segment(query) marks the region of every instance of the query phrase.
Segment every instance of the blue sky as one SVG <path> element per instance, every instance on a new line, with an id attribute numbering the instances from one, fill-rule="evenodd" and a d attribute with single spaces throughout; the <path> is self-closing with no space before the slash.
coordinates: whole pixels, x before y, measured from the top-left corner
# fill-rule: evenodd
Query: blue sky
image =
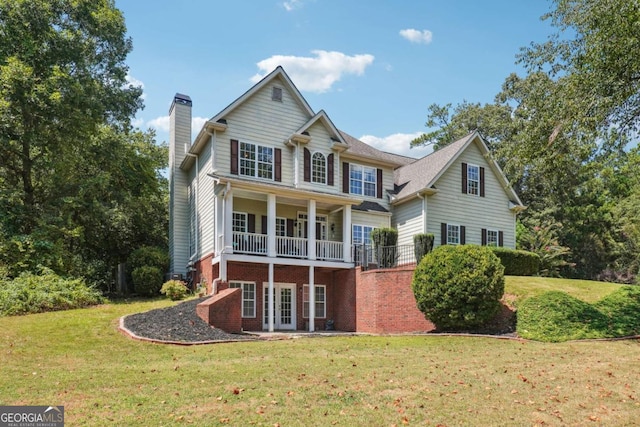
<path id="1" fill-rule="evenodd" d="M 155 127 L 158 141 L 168 140 L 168 110 L 175 92 L 187 94 L 193 99 L 194 135 L 205 120 L 213 116 L 246 91 L 262 76 L 281 64 L 316 113 L 323 108 L 338 128 L 383 150 L 417 157 L 430 152 L 429 148 L 409 150 L 409 141 L 425 131 L 427 108 L 431 103 L 491 102 L 510 72 L 523 72 L 515 62 L 520 48 L 534 41 L 544 42 L 552 30 L 547 22 L 539 19 L 552 6 L 548 0 L 495 0 L 420 0 L 249 0 L 215 1 L 200 0 L 166 1 L 116 0 L 116 5 L 124 14 L 134 49 L 127 59 L 130 82 L 143 86 L 145 108 L 136 116 L 136 124 L 142 128 Z"/>

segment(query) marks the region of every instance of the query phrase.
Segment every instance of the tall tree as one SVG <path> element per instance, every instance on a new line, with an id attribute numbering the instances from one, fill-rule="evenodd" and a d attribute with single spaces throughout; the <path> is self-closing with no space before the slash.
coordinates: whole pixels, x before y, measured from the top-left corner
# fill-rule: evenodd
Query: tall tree
<path id="1" fill-rule="evenodd" d="M 0 0 L 0 139 L 0 179 L 4 182 L 0 209 L 6 209 L 10 214 L 4 223 L 16 232 L 32 233 L 41 214 L 41 208 L 47 205 L 51 196 L 45 177 L 58 167 L 51 166 L 65 161 L 94 133 L 100 124 L 106 123 L 126 129 L 130 118 L 142 105 L 140 99 L 141 89 L 127 84 L 126 77 L 128 70 L 124 61 L 131 48 L 131 41 L 127 38 L 124 19 L 111 0 Z"/>
<path id="2" fill-rule="evenodd" d="M 572 123 L 580 122 L 582 126 L 597 128 L 607 133 L 614 128 L 620 134 L 639 131 L 640 127 L 640 58 L 637 54 L 640 49 L 640 2 L 624 0 L 555 0 L 555 8 L 542 19 L 548 19 L 557 30 L 546 42 L 533 44 L 521 51 L 520 60 L 532 71 L 546 71 L 553 79 L 563 80 L 562 111 L 558 118 L 558 131 Z M 615 139 L 608 142 L 624 143 L 624 140 Z"/>

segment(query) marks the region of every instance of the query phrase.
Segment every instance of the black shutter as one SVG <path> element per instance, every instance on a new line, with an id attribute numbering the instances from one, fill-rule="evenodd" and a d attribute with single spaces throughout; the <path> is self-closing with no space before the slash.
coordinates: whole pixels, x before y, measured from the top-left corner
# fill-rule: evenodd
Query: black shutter
<path id="1" fill-rule="evenodd" d="M 447 244 L 447 224 L 445 223 L 441 223 L 441 245 L 443 245 L 443 246 Z"/>
<path id="2" fill-rule="evenodd" d="M 232 138 L 231 143 L 231 147 L 230 149 L 231 153 L 230 170 L 231 174 L 238 175 L 238 140 L 233 140 Z"/>
<path id="3" fill-rule="evenodd" d="M 345 162 L 343 162 L 342 180 L 343 182 L 343 193 L 349 194 L 349 190 L 350 172 L 349 163 Z"/>
<path id="4" fill-rule="evenodd" d="M 463 194 L 467 194 L 467 165 L 466 163 L 462 163 L 462 192 Z"/>
<path id="5" fill-rule="evenodd" d="M 383 195 L 383 173 L 382 169 L 377 169 L 377 198 L 381 199 Z"/>
<path id="6" fill-rule="evenodd" d="M 289 237 L 293 237 L 294 235 L 294 220 L 292 219 L 286 219 L 286 235 Z"/>
<path id="7" fill-rule="evenodd" d="M 303 165 L 304 173 L 304 181 L 306 182 L 310 182 L 311 178 L 311 154 L 309 150 L 305 147 L 304 150 L 304 161 Z"/>
<path id="8" fill-rule="evenodd" d="M 332 153 L 327 156 L 327 185 L 329 186 L 333 186 L 334 184 L 334 154 Z"/>
<path id="9" fill-rule="evenodd" d="M 483 246 L 487 245 L 487 230 L 484 228 L 482 228 L 481 233 L 481 245 Z"/>
<path id="10" fill-rule="evenodd" d="M 274 177 L 275 181 L 280 182 L 281 182 L 281 173 L 282 169 L 281 160 L 281 149 L 279 148 L 275 148 L 274 151 L 274 169 L 275 167 Z"/>
<path id="11" fill-rule="evenodd" d="M 460 226 L 460 244 L 464 245 L 466 242 L 466 238 L 465 233 L 466 235 L 466 230 L 465 226 Z"/>
<path id="12" fill-rule="evenodd" d="M 248 233 L 255 233 L 255 215 L 253 214 L 248 214 L 247 217 L 247 229 Z"/>
<path id="13" fill-rule="evenodd" d="M 479 169 L 480 179 L 480 197 L 485 197 L 485 171 L 484 167 L 480 167 Z"/>
<path id="14" fill-rule="evenodd" d="M 498 234 L 498 245 L 499 247 L 503 247 L 504 244 L 503 239 L 504 241 L 504 236 L 503 231 L 499 231 Z"/>
<path id="15" fill-rule="evenodd" d="M 261 217 L 261 230 L 262 234 L 267 234 L 267 227 L 268 229 L 267 220 L 267 216 L 263 215 Z"/>

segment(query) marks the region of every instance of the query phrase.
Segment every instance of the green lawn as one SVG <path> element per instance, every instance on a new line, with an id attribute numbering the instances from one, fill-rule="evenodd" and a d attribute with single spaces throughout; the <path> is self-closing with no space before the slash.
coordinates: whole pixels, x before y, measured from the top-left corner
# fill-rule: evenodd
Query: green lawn
<path id="1" fill-rule="evenodd" d="M 505 292 L 516 296 L 518 300 L 521 300 L 542 294 L 549 291 L 562 291 L 574 297 L 589 303 L 596 302 L 620 287 L 620 284 L 582 280 L 554 278 L 515 276 L 506 276 L 505 285 Z"/>
<path id="2" fill-rule="evenodd" d="M 0 405 L 64 405 L 67 425 L 101 425 L 154 426 L 169 425 L 360 426 L 423 425 L 630 425 L 640 411 L 640 344 L 638 340 L 549 344 L 498 339 L 433 336 L 370 336 L 314 338 L 281 341 L 232 343 L 190 347 L 153 344 L 132 340 L 117 332 L 118 317 L 170 304 L 165 301 L 108 304 L 94 308 L 16 317 L 0 318 L 0 363 L 2 367 Z"/>

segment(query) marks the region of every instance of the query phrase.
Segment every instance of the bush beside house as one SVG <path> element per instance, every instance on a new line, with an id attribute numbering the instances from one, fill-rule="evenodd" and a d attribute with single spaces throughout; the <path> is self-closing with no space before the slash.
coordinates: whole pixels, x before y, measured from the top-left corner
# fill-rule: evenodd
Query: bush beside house
<path id="1" fill-rule="evenodd" d="M 145 246 L 134 251 L 129 258 L 127 264 L 128 270 L 136 293 L 147 296 L 153 296 L 159 293 L 163 283 L 164 272 L 168 271 L 169 267 L 169 258 L 166 250 L 157 247 Z"/>
<path id="2" fill-rule="evenodd" d="M 521 250 L 517 250 L 501 247 L 494 247 L 492 249 L 494 253 L 500 260 L 505 269 L 504 273 L 505 275 L 526 276 L 532 276 L 538 273 L 540 266 L 540 256 L 537 254 L 532 252 Z"/>
<path id="3" fill-rule="evenodd" d="M 415 270 L 412 286 L 418 307 L 436 326 L 439 330 L 465 330 L 483 325 L 496 314 L 500 306 L 500 300 L 504 293 L 504 269 L 498 257 L 487 246 L 465 245 L 456 246 L 446 245 L 437 248 L 425 256 Z"/>

